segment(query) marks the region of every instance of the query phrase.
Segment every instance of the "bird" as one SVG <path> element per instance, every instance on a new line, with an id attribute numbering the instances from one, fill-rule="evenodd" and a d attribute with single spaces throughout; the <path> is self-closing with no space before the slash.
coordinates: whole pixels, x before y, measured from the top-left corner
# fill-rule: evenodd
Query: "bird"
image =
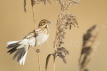
<path id="1" fill-rule="evenodd" d="M 13 60 L 17 58 L 17 62 L 21 65 L 24 65 L 25 63 L 26 58 L 28 51 L 30 47 L 34 47 L 38 45 L 40 45 L 47 41 L 48 37 L 49 39 L 49 34 L 50 32 L 48 27 L 50 23 L 51 22 L 46 19 L 42 19 L 39 23 L 39 24 L 37 28 L 38 29 L 36 29 L 29 33 L 21 40 L 17 41 L 13 41 L 7 42 L 7 49 L 10 49 L 6 52 L 11 54 L 14 53 L 15 53 L 13 57 Z"/>

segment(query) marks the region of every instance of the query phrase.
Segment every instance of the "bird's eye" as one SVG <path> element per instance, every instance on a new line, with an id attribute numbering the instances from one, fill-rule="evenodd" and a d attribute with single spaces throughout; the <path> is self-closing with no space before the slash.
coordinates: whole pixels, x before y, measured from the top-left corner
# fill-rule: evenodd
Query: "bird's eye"
<path id="1" fill-rule="evenodd" d="M 42 26 L 42 24 L 39 24 L 39 26 Z"/>

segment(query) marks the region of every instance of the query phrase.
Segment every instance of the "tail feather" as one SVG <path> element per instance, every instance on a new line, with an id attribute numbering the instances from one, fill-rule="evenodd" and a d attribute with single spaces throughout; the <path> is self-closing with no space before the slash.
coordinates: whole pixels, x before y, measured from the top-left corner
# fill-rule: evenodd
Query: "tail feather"
<path id="1" fill-rule="evenodd" d="M 25 53 L 26 52 L 24 48 L 22 48 L 18 50 L 19 52 L 18 56 L 17 57 L 17 62 L 19 62 L 21 60 Z"/>
<path id="2" fill-rule="evenodd" d="M 14 43 L 9 44 L 7 47 L 9 49 L 10 49 L 7 53 L 13 54 L 12 53 L 16 52 L 13 57 L 13 61 L 16 57 L 17 58 L 17 62 L 21 63 L 20 64 L 20 65 L 24 65 L 26 58 L 26 57 L 28 50 L 29 46 L 27 42 L 27 39 L 23 39 L 22 41 Z"/>
<path id="3" fill-rule="evenodd" d="M 20 41 L 9 41 L 11 42 L 7 42 L 7 46 L 9 46 L 11 44 L 19 42 Z"/>
<path id="4" fill-rule="evenodd" d="M 17 50 L 16 47 L 11 49 L 6 53 L 10 53 L 11 54 Z"/>
<path id="5" fill-rule="evenodd" d="M 21 50 L 23 49 L 18 49 L 16 53 L 14 54 L 13 59 L 13 60 L 17 57 L 19 57 L 22 51 Z M 18 60 L 17 59 L 17 61 L 18 61 Z"/>
<path id="6" fill-rule="evenodd" d="M 17 41 L 17 43 L 14 43 L 7 46 L 8 49 L 11 48 L 15 47 L 13 48 L 15 48 L 19 46 L 20 45 Z"/>
<path id="7" fill-rule="evenodd" d="M 18 51 L 14 54 L 13 59 L 13 60 L 19 55 L 19 51 Z"/>
<path id="8" fill-rule="evenodd" d="M 28 49 L 26 52 L 19 62 L 21 64 L 19 65 L 24 65 L 26 58 L 28 51 Z"/>
<path id="9" fill-rule="evenodd" d="M 18 44 L 19 42 L 10 44 L 7 46 L 8 49 L 10 49 L 7 53 L 9 53 L 11 54 L 17 50 L 17 47 L 19 47 L 20 46 L 20 44 Z M 10 43 L 8 42 L 8 43 Z M 11 48 L 11 49 L 10 49 Z"/>

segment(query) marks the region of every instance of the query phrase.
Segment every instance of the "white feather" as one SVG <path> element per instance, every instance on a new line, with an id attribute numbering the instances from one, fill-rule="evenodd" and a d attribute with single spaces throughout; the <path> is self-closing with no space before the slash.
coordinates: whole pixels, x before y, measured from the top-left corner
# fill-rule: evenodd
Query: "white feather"
<path id="1" fill-rule="evenodd" d="M 28 39 L 28 44 L 32 46 L 35 46 L 35 37 L 31 37 L 33 38 Z"/>
<path id="2" fill-rule="evenodd" d="M 8 44 L 6 46 L 10 45 L 11 44 L 19 42 L 20 41 L 11 41 L 6 43 Z"/>
<path id="3" fill-rule="evenodd" d="M 50 35 L 44 32 L 47 32 L 47 30 L 43 30 L 45 31 L 38 33 L 37 39 L 37 41 L 38 39 L 37 44 L 40 45 L 47 41 L 47 40 L 49 36 Z"/>
<path id="4" fill-rule="evenodd" d="M 20 42 L 18 43 L 21 44 L 19 47 L 16 48 L 19 49 L 25 47 L 23 48 L 28 49 L 28 44 L 27 39 L 24 39 Z"/>
<path id="5" fill-rule="evenodd" d="M 28 51 L 28 49 L 26 52 L 19 62 L 21 64 L 19 65 L 24 65 L 26 58 Z"/>

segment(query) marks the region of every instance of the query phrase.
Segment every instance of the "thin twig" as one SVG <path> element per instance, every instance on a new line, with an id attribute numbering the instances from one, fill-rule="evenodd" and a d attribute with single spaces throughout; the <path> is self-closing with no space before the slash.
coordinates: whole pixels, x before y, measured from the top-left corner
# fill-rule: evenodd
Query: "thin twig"
<path id="1" fill-rule="evenodd" d="M 36 28 L 36 24 L 35 13 L 35 6 L 34 4 L 32 8 L 33 17 L 34 27 L 34 31 Z"/>
<path id="2" fill-rule="evenodd" d="M 34 30 L 36 30 L 36 25 L 35 12 L 35 4 L 33 0 L 31 0 L 32 9 L 33 17 L 34 26 Z M 40 53 L 41 52 L 37 51 L 38 58 L 39 70 L 40 71 L 41 71 L 41 67 L 40 58 Z M 37 39 L 35 37 L 35 46 L 37 43 Z M 37 47 L 37 50 L 39 50 L 39 47 Z M 36 32 L 35 33 L 36 35 Z"/>

